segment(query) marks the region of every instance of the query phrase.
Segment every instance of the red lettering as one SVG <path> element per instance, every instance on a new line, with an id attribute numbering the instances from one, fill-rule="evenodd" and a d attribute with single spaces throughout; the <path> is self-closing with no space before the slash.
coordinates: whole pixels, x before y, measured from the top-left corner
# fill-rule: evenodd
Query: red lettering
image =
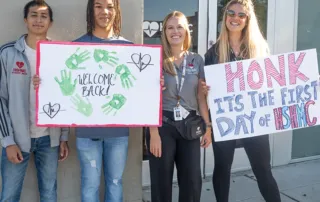
<path id="1" fill-rule="evenodd" d="M 297 113 L 296 109 L 296 105 L 292 105 L 294 106 L 289 106 L 289 112 L 291 120 L 291 127 L 292 129 L 297 128 L 298 128 Z"/>
<path id="2" fill-rule="evenodd" d="M 309 80 L 309 78 L 304 75 L 304 74 L 299 71 L 299 69 L 303 61 L 306 54 L 307 53 L 300 53 L 300 54 L 297 60 L 295 60 L 295 55 L 293 52 L 291 55 L 290 53 L 288 57 L 289 63 L 289 75 L 290 85 L 292 85 L 296 84 L 298 78 L 305 82 Z"/>
<path id="3" fill-rule="evenodd" d="M 317 119 L 315 116 L 312 120 L 312 122 L 310 122 L 309 111 L 309 105 L 312 105 L 310 104 L 314 105 L 316 103 L 312 100 L 311 100 L 307 102 L 304 107 L 305 107 L 305 113 L 308 126 L 314 126 L 316 124 L 317 120 Z"/>
<path id="4" fill-rule="evenodd" d="M 261 68 L 258 62 L 253 60 L 248 69 L 248 79 L 247 77 L 249 87 L 254 90 L 257 90 L 261 88 L 263 84 L 264 80 L 263 73 Z M 253 73 L 257 71 L 259 78 L 258 82 L 255 82 L 253 78 Z"/>
<path id="5" fill-rule="evenodd" d="M 280 86 L 284 86 L 286 85 L 285 70 L 285 66 L 284 55 L 282 55 L 278 57 L 279 65 L 279 73 L 277 70 L 270 59 L 269 58 L 265 59 L 266 75 L 267 80 L 267 84 L 269 88 L 273 88 L 271 77 L 277 81 L 277 82 Z"/>
<path id="6" fill-rule="evenodd" d="M 284 128 L 283 123 L 282 112 L 282 108 L 280 107 L 281 108 L 277 108 L 273 109 L 274 113 L 275 120 L 276 130 L 283 130 Z"/>
<path id="7" fill-rule="evenodd" d="M 244 91 L 245 89 L 244 77 L 243 70 L 243 66 L 242 62 L 238 62 L 237 65 L 237 70 L 236 72 L 232 72 L 230 64 L 225 65 L 226 76 L 227 84 L 227 91 L 230 92 L 234 92 L 234 82 L 236 78 L 240 80 L 239 81 L 240 91 Z"/>

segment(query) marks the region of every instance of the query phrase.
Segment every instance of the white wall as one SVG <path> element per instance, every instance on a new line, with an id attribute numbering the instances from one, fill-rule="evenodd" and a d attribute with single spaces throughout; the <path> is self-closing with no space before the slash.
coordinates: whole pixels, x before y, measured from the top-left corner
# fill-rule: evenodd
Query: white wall
<path id="1" fill-rule="evenodd" d="M 72 40 L 85 33 L 86 25 L 86 8 L 87 0 L 46 0 L 52 6 L 54 14 L 54 24 L 50 31 L 49 36 L 55 40 Z M 136 202 L 141 202 L 142 198 L 141 177 L 142 147 L 142 133 L 141 129 L 131 129 L 130 135 L 129 154 L 124 179 L 124 183 L 125 201 Z M 58 192 L 59 202 L 80 202 L 80 173 L 79 164 L 75 147 L 75 138 L 71 133 L 69 142 L 71 150 L 68 160 L 59 165 L 58 180 Z M 25 0 L 17 1 L 2 1 L 0 9 L 0 23 L 1 27 L 0 44 L 3 44 L 9 41 L 15 40 L 26 31 L 23 22 L 23 7 L 29 1 Z M 123 18 L 123 35 L 130 40 L 136 43 L 142 43 L 143 0 L 122 0 L 121 3 Z M 24 183 L 21 202 L 34 202 L 38 201 L 37 182 L 33 160 L 31 158 Z"/>
<path id="2" fill-rule="evenodd" d="M 273 22 L 267 25 L 273 26 L 267 29 L 273 29 L 273 33 L 272 31 L 271 34 L 273 38 L 273 42 L 271 45 L 272 53 L 277 54 L 295 51 L 296 26 L 297 20 L 296 12 L 297 6 L 297 0 L 278 0 L 274 2 L 274 9 L 268 13 L 275 16 Z M 288 131 L 273 135 L 273 166 L 285 165 L 290 163 L 291 159 L 292 145 L 292 131 Z"/>

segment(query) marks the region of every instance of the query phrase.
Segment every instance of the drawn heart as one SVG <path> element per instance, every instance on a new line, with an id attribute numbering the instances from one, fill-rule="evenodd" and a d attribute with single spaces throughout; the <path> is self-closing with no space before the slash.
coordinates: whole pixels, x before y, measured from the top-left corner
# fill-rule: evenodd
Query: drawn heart
<path id="1" fill-rule="evenodd" d="M 16 62 L 16 65 L 20 68 L 22 68 L 24 65 L 24 63 L 22 62 Z"/>
<path id="2" fill-rule="evenodd" d="M 44 105 L 43 108 L 44 113 L 46 113 L 51 119 L 55 117 L 58 113 L 60 110 L 60 104 L 57 104 L 57 103 L 53 105 L 52 106 L 50 102 L 49 104 Z"/>
<path id="3" fill-rule="evenodd" d="M 159 31 L 159 24 L 156 22 L 151 22 L 151 23 L 148 21 L 144 21 L 143 24 L 143 29 L 146 34 L 150 37 L 151 37 Z"/>
<path id="4" fill-rule="evenodd" d="M 140 54 L 134 53 L 136 54 L 132 54 L 131 58 L 135 65 L 137 66 L 140 71 L 140 72 L 146 68 L 151 62 L 151 56 L 148 54 L 146 54 L 142 56 L 141 52 Z"/>

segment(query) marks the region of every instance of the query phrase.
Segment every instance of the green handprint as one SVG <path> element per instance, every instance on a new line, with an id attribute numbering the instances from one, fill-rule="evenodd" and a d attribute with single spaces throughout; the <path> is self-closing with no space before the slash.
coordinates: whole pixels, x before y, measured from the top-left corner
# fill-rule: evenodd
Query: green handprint
<path id="1" fill-rule="evenodd" d="M 136 79 L 131 73 L 129 69 L 126 65 L 120 65 L 116 67 L 116 78 L 118 74 L 119 76 L 120 74 L 121 84 L 122 82 L 122 87 L 125 88 L 130 89 L 128 88 L 133 87 L 133 84 L 130 78 L 128 77 L 131 76 L 135 81 Z"/>
<path id="2" fill-rule="evenodd" d="M 113 56 L 110 55 L 112 54 L 116 54 L 116 52 L 115 51 L 111 52 L 105 50 L 99 49 L 95 49 L 94 54 L 94 58 L 97 63 L 103 62 L 113 67 L 118 64 L 117 63 L 116 61 L 120 60 L 119 59 Z M 99 63 L 99 68 L 102 69 L 102 67 Z"/>
<path id="3" fill-rule="evenodd" d="M 86 98 L 87 102 L 87 104 L 77 93 L 76 96 L 72 96 L 71 98 L 71 102 L 76 106 L 76 110 L 82 114 L 88 117 L 91 116 L 92 112 L 93 112 L 93 108 L 92 105 L 88 99 L 89 98 Z"/>
<path id="4" fill-rule="evenodd" d="M 55 80 L 59 85 L 63 95 L 66 96 L 72 95 L 74 93 L 77 81 L 77 79 L 75 79 L 73 84 L 72 85 L 71 76 L 71 71 L 69 71 L 68 77 L 66 71 L 67 70 L 61 70 L 61 81 L 59 81 L 57 77 L 54 77 Z"/>
<path id="5" fill-rule="evenodd" d="M 79 67 L 79 65 L 90 58 L 89 56 L 90 52 L 86 50 L 87 51 L 84 51 L 79 54 L 76 52 L 78 52 L 80 48 L 78 48 L 75 53 L 70 56 L 66 61 L 65 63 L 68 68 L 73 70 L 84 69 L 86 68 L 84 67 Z"/>
<path id="6" fill-rule="evenodd" d="M 126 101 L 127 100 L 123 95 L 119 94 L 114 94 L 112 100 L 107 103 L 101 107 L 103 110 L 103 112 L 107 115 L 114 111 L 113 117 L 114 116 L 115 116 L 119 109 L 120 110 L 122 108 Z"/>

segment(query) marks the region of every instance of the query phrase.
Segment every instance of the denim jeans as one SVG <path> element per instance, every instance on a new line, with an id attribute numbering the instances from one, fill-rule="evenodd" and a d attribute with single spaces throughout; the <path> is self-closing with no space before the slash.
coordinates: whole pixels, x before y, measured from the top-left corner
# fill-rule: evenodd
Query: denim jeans
<path id="1" fill-rule="evenodd" d="M 14 164 L 9 161 L 6 154 L 6 149 L 2 149 L 1 169 L 2 183 L 2 190 L 0 202 L 16 202 L 20 201 L 21 192 L 26 171 L 31 154 L 34 153 L 35 165 L 37 172 L 38 185 L 40 194 L 40 202 L 57 202 L 57 172 L 59 151 L 59 147 L 50 147 L 50 136 L 44 136 L 46 137 L 34 138 L 31 139 L 31 149 L 30 153 L 22 152 L 23 157 L 23 161 L 19 164 Z"/>
<path id="2" fill-rule="evenodd" d="M 103 165 L 105 184 L 105 202 L 123 202 L 123 196 L 122 177 L 126 162 L 127 158 L 128 144 L 128 136 L 123 137 L 118 137 L 101 139 L 97 140 L 93 140 L 88 138 L 78 138 L 76 139 L 78 155 L 79 156 L 81 171 L 81 194 L 82 202 L 99 202 L 99 191 L 101 175 L 102 165 Z"/>

